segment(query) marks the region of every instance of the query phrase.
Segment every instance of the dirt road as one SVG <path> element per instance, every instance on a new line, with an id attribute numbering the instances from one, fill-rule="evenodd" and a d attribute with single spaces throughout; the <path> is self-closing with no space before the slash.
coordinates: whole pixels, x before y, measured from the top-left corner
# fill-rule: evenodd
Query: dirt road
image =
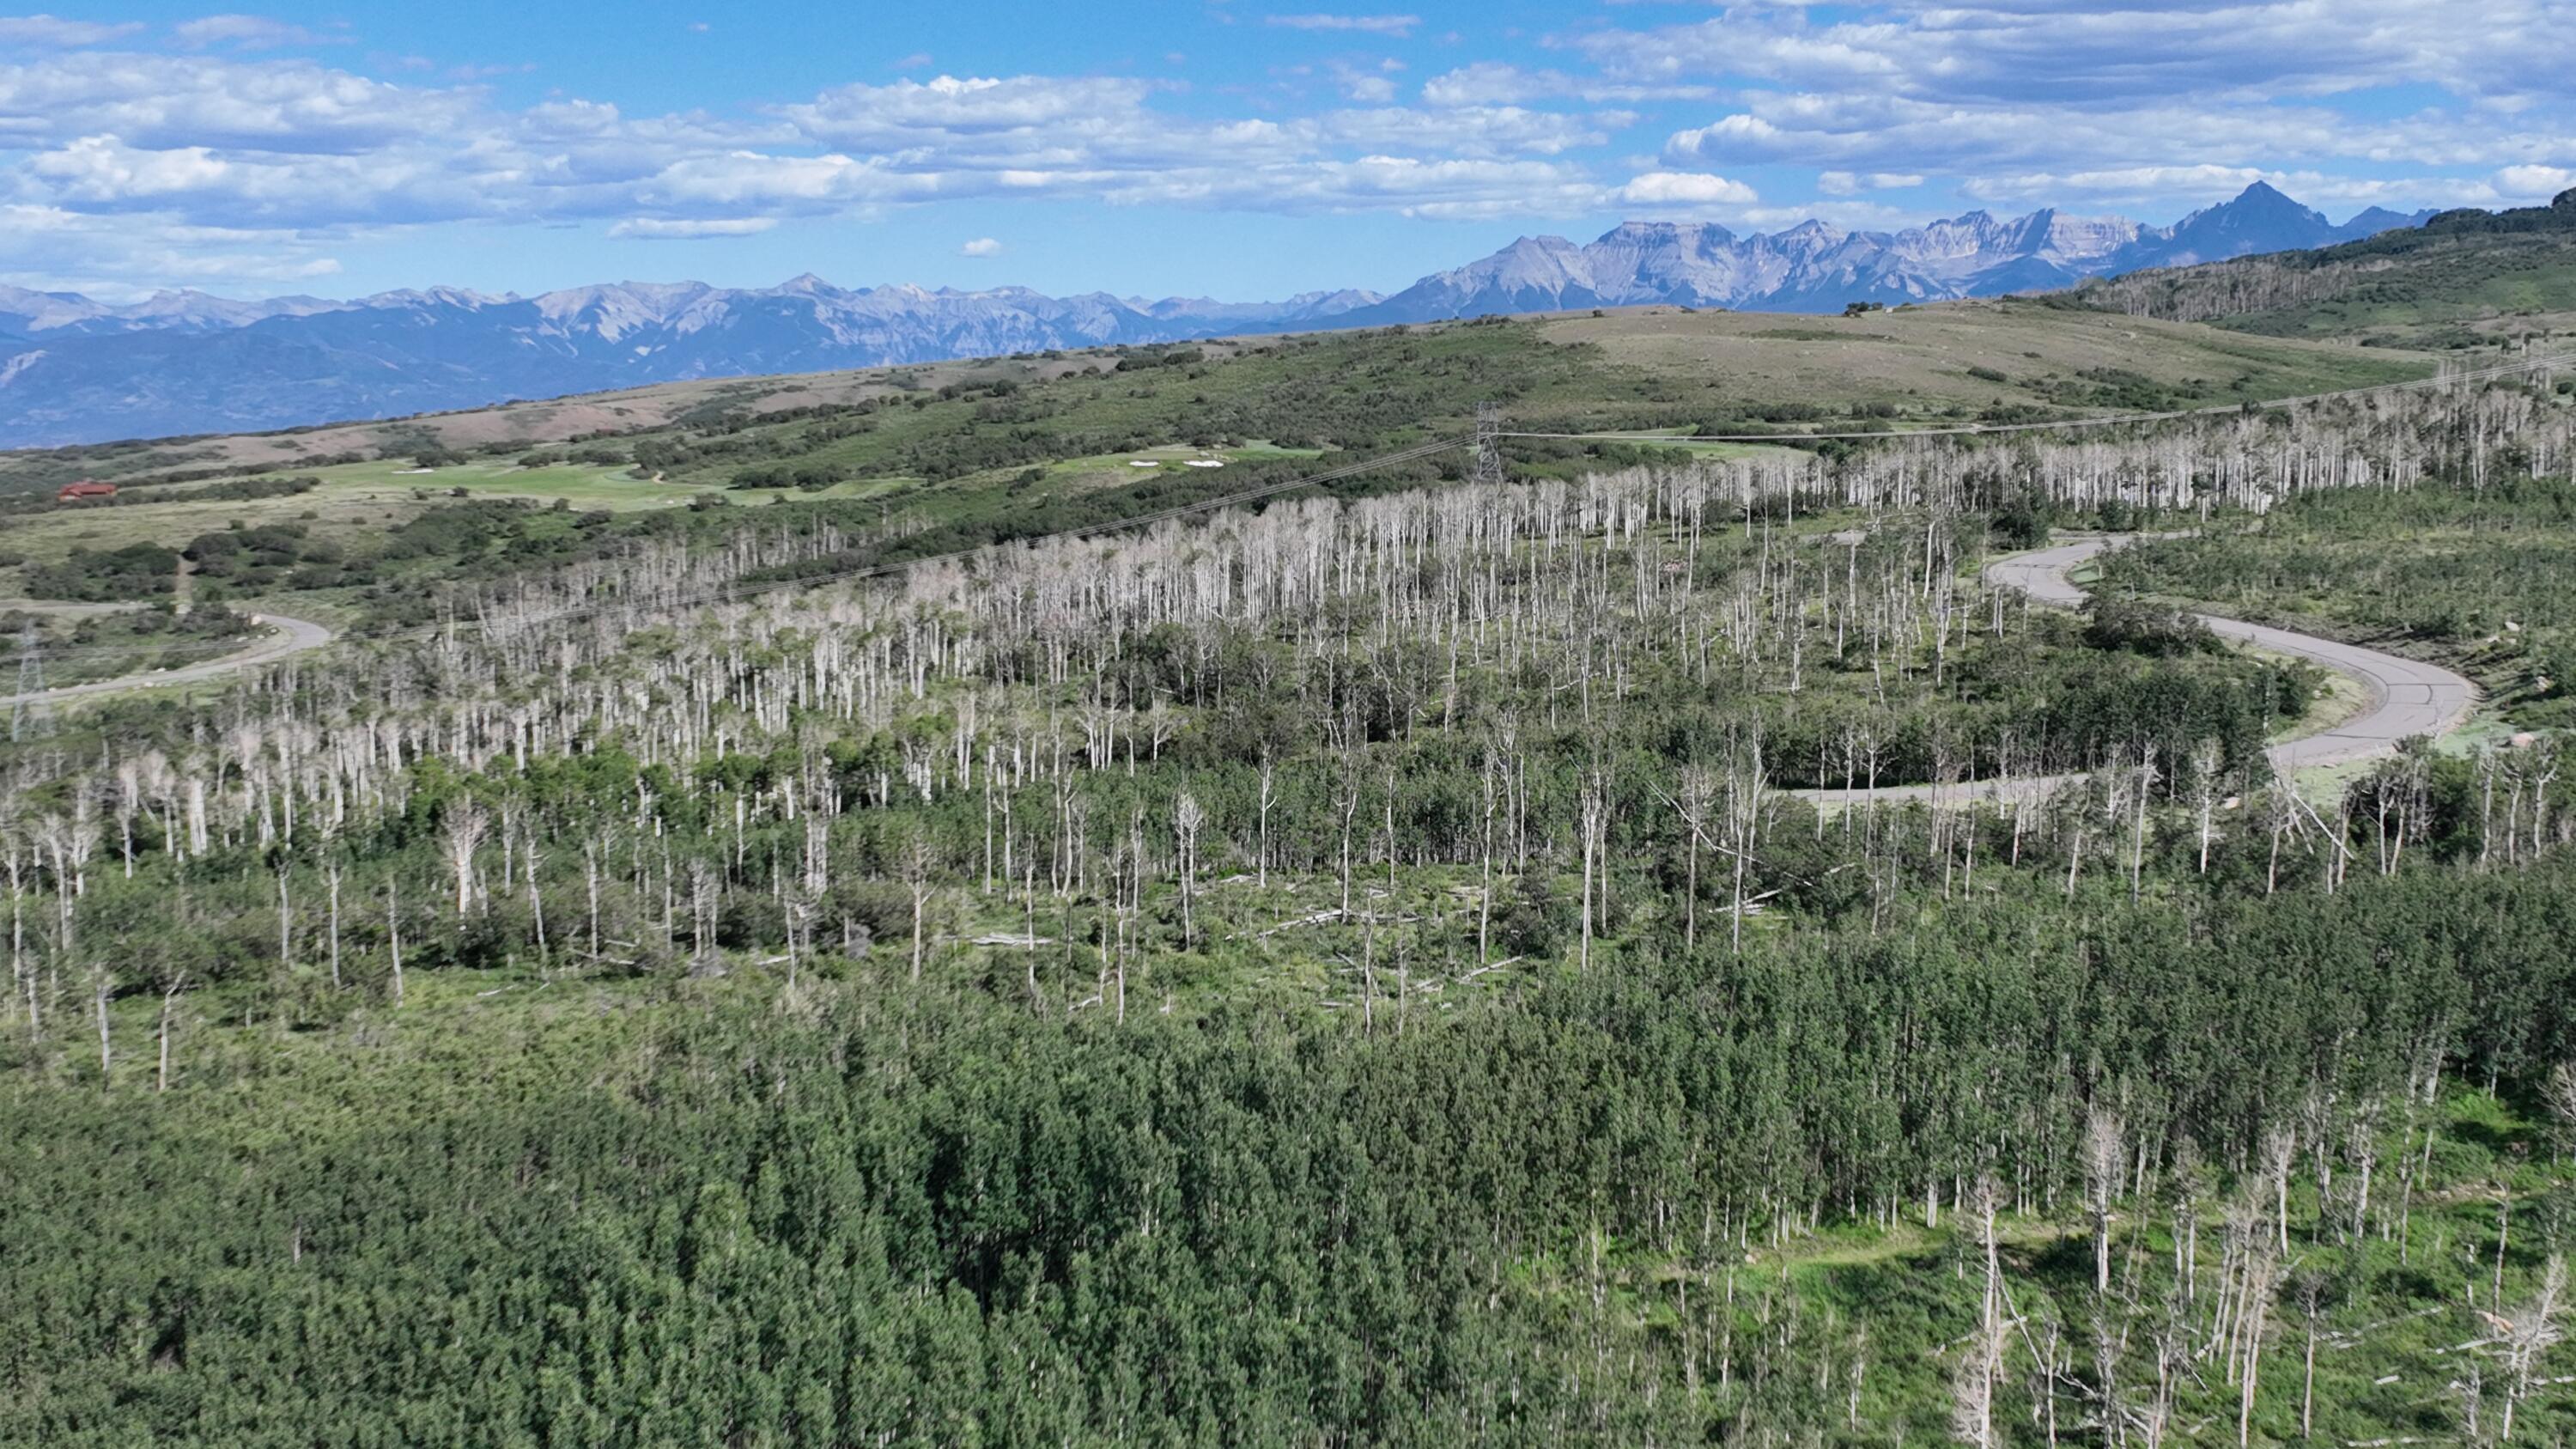
<path id="1" fill-rule="evenodd" d="M 2358 681 L 2368 694 L 2362 711 L 2326 730 L 2277 743 L 2267 751 L 2276 771 L 2283 775 L 2391 754 L 2404 739 L 2417 735 L 2441 736 L 2466 722 L 2477 698 L 2474 684 L 2449 670 L 2358 646 L 2212 615 L 2198 616 L 2214 634 L 2246 645 L 2303 659 Z M 2131 542 L 2132 535 L 2090 535 L 1990 562 L 1985 576 L 1995 584 L 2020 590 L 2041 603 L 2071 608 L 2083 603 L 2086 592 L 2069 578 L 2071 571 L 2105 551 Z M 1993 781 L 1974 785 L 1881 787 L 1873 797 L 1881 801 L 1935 800 L 1942 804 L 1992 800 L 2006 792 Z M 2011 782 L 2008 798 L 2036 798 L 2072 780 L 2075 776 L 2049 776 Z M 1836 806 L 1873 799 L 1868 790 L 1796 790 L 1801 797 Z"/>
<path id="2" fill-rule="evenodd" d="M 271 631 L 265 639 L 240 652 L 199 663 L 49 689 L 33 695 L 13 694 L 0 698 L 0 708 L 35 702 L 50 704 L 101 695 L 208 681 L 266 665 L 330 642 L 334 632 L 318 623 L 274 614 L 253 614 L 250 621 Z M 100 606 L 62 606 L 65 611 L 98 612 Z M 22 604 L 16 607 L 48 607 Z"/>

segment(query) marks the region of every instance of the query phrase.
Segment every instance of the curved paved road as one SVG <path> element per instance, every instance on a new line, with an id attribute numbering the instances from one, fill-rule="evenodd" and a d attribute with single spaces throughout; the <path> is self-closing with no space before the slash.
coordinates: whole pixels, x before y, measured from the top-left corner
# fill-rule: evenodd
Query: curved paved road
<path id="1" fill-rule="evenodd" d="M 2476 687 L 2464 677 L 2432 665 L 2353 645 L 2212 615 L 2196 615 L 2214 634 L 2251 646 L 2302 658 L 2362 683 L 2369 701 L 2360 713 L 2326 730 L 2274 744 L 2267 752 L 2280 775 L 2392 754 L 2402 740 L 2417 735 L 2442 736 L 2465 722 L 2476 700 Z M 1985 573 L 1993 582 L 2022 591 L 2038 602 L 2060 607 L 2079 607 L 2086 594 L 2067 577 L 2071 570 L 2109 549 L 2126 545 L 2135 535 L 2091 535 L 1990 562 Z M 1874 797 L 1885 802 L 1930 799 L 1942 804 L 1989 800 L 2003 794 L 1993 781 L 1973 785 L 1882 787 Z M 2011 782 L 2010 798 L 2036 798 L 2078 777 L 2066 774 Z M 1873 797 L 1870 791 L 1836 789 L 1787 792 L 1824 804 L 1860 803 Z"/>
<path id="2" fill-rule="evenodd" d="M 251 622 L 271 629 L 270 637 L 240 652 L 199 663 L 49 689 L 39 693 L 0 695 L 0 709 L 23 703 L 55 703 L 85 697 L 208 681 L 259 667 L 331 642 L 334 632 L 318 623 L 274 614 L 252 614 Z"/>

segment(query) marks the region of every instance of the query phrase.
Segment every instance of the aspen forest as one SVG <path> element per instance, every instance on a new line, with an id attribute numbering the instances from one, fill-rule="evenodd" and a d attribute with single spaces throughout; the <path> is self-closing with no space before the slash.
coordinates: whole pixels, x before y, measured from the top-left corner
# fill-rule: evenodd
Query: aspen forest
<path id="1" fill-rule="evenodd" d="M 2576 1431 L 2567 1258 L 2576 1240 L 2576 776 L 2559 741 L 2576 672 L 2576 413 L 2550 373 L 2488 366 L 2437 384 L 2104 427 L 1710 451 L 1437 433 L 1049 509 L 1046 522 L 789 501 L 587 525 L 579 547 L 455 551 L 500 512 L 462 500 L 400 525 L 344 638 L 208 688 L 22 711 L 0 783 L 10 971 L 0 1030 L 0 1443 L 37 1445 L 1719 1444 L 1772 1446 L 2563 1445 Z M 2200 606 L 2459 667 L 2482 696 L 2463 729 L 2325 772 L 2279 774 L 2266 748 L 2332 728 L 2365 701 L 2314 661 L 2224 642 Z M 2095 532 L 2131 536 L 2063 610 L 1990 578 L 1995 560 Z M 234 569 L 348 568 L 284 536 L 204 547 Z"/>

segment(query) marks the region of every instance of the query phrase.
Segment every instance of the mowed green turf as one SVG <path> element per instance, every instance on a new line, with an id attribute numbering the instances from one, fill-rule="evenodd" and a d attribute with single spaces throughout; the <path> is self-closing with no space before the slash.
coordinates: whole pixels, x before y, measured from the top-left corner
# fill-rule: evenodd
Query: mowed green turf
<path id="1" fill-rule="evenodd" d="M 422 471 L 406 460 L 386 460 L 315 469 L 304 475 L 324 480 L 316 495 L 336 500 L 413 501 L 416 492 L 443 497 L 461 488 L 474 497 L 518 497 L 550 502 L 559 497 L 579 507 L 621 510 L 673 506 L 706 491 L 704 485 L 636 478 L 630 468 L 587 464 L 566 464 L 535 468 L 520 467 L 513 459 L 488 459 Z"/>
<path id="2" fill-rule="evenodd" d="M 487 460 L 416 474 L 402 460 L 364 463 L 312 470 L 322 486 L 302 494 L 252 499 L 206 499 L 185 488 L 140 491 L 114 506 L 59 509 L 13 519 L 7 549 L 33 563 L 57 562 L 75 549 L 102 551 L 144 542 L 179 549 L 205 533 L 283 524 L 299 524 L 315 537 L 356 546 L 428 508 L 456 500 L 456 489 L 470 498 L 523 498 L 545 504 L 561 497 L 577 508 L 623 510 L 673 506 L 709 490 L 705 485 L 658 483 L 627 477 L 629 470 L 586 465 L 523 469 L 506 460 Z"/>

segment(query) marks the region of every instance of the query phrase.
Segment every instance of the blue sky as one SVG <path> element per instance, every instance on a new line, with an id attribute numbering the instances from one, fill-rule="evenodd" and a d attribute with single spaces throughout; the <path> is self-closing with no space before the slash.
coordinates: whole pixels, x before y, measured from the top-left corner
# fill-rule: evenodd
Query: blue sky
<path id="1" fill-rule="evenodd" d="M 343 295 L 434 284 L 520 292 L 625 278 L 763 286 L 809 270 L 837 282 L 1263 298 L 1343 285 L 1392 289 L 1531 232 L 1586 237 L 1628 218 L 1888 228 L 1972 209 L 2112 212 L 2163 222 L 2263 178 L 2339 219 L 2362 207 L 2527 204 L 2576 182 L 2576 0 L 2256 0 L 2130 6 L 2011 0 L 1933 4 L 1429 3 L 1323 10 L 1304 0 L 1111 5 L 445 2 L 362 8 L 278 5 L 252 15 L 155 2 L 0 15 L 0 282 L 126 298 L 163 287 Z"/>

